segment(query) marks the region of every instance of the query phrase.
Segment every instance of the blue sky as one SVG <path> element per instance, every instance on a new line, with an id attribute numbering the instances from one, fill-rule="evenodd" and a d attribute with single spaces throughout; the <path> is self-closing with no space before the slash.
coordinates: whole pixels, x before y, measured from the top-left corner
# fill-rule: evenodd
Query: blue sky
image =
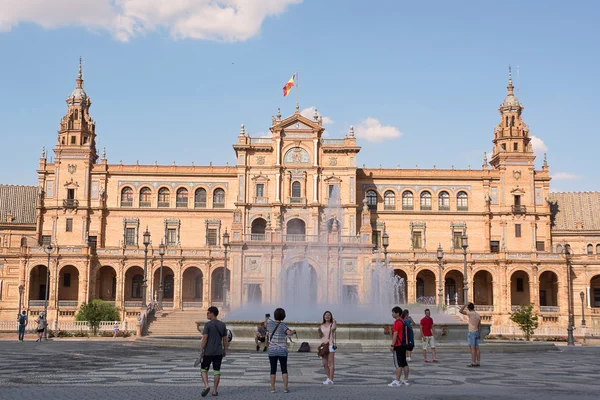
<path id="1" fill-rule="evenodd" d="M 79 56 L 84 58 L 85 89 L 93 102 L 91 113 L 97 124 L 98 152 L 105 146 L 109 163 L 124 163 L 198 165 L 234 163 L 233 145 L 243 122 L 251 136 L 265 135 L 279 106 L 284 116 L 294 112 L 295 96 L 282 97 L 282 85 L 298 70 L 300 108 L 316 107 L 330 123 L 325 125 L 330 138 L 342 137 L 353 124 L 362 137 L 358 163 L 370 167 L 481 168 L 484 151 L 491 152 L 494 126 L 499 122 L 498 107 L 506 93 L 508 64 L 512 64 L 517 96 L 525 106 L 524 119 L 535 139 L 538 167 L 546 150 L 555 191 L 598 191 L 598 165 L 592 162 L 600 145 L 597 122 L 600 82 L 599 24 L 600 4 L 592 1 L 563 2 L 555 1 L 465 1 L 251 0 L 222 0 L 218 9 L 212 0 L 185 0 L 169 3 L 158 0 L 22 0 L 18 2 L 0 0 L 0 132 L 1 138 L 0 183 L 36 185 L 36 169 L 42 146 L 53 148 L 60 119 L 66 112 L 65 100 L 74 88 Z M 237 6 L 237 13 L 226 7 Z"/>

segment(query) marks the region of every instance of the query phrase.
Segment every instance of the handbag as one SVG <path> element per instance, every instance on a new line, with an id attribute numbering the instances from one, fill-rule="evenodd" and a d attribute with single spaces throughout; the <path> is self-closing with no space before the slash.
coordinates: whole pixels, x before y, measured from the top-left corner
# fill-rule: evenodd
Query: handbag
<path id="1" fill-rule="evenodd" d="M 317 350 L 317 353 L 318 357 L 323 358 L 328 356 L 330 352 L 329 347 L 329 340 L 328 342 L 320 344 Z M 329 336 L 330 334 L 329 338 L 331 341 L 332 325 L 330 328 Z"/>

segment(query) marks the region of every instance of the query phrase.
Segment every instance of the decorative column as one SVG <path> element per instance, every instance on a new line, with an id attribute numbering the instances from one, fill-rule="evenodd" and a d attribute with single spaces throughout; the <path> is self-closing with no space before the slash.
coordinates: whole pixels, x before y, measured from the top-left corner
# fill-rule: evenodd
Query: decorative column
<path id="1" fill-rule="evenodd" d="M 282 139 L 278 138 L 276 140 L 276 166 L 280 166 L 281 164 L 281 140 Z"/>
<path id="2" fill-rule="evenodd" d="M 280 177 L 280 173 L 277 173 L 276 176 L 276 183 L 275 181 L 276 187 L 276 202 L 280 202 L 281 201 L 280 198 L 281 198 L 280 193 L 281 186 Z"/>
<path id="3" fill-rule="evenodd" d="M 318 139 L 314 139 L 314 162 L 313 166 L 316 167 L 318 166 Z"/>
<path id="4" fill-rule="evenodd" d="M 313 202 L 318 202 L 318 175 L 316 172 L 315 175 L 313 177 Z"/>

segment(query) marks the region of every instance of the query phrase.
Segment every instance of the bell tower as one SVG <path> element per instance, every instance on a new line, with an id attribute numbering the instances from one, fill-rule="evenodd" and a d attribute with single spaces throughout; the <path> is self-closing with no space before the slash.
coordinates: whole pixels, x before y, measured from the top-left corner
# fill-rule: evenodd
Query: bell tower
<path id="1" fill-rule="evenodd" d="M 528 162 L 533 162 L 534 157 L 530 142 L 529 129 L 522 119 L 522 113 L 524 109 L 514 94 L 511 69 L 509 65 L 508 94 L 500 106 L 499 110 L 501 117 L 500 123 L 496 126 L 493 139 L 494 146 L 493 153 L 490 164 L 497 169 L 501 163 L 506 160 Z"/>

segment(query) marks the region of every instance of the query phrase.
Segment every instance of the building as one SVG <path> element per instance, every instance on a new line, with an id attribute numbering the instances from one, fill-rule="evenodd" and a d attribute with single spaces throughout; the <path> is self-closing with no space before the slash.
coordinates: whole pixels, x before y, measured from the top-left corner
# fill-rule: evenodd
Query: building
<path id="1" fill-rule="evenodd" d="M 43 152 L 38 168 L 38 184 L 34 187 L 0 186 L 0 295 L 0 319 L 12 319 L 19 303 L 19 286 L 23 286 L 23 304 L 33 316 L 41 311 L 48 290 L 50 320 L 70 319 L 82 303 L 98 298 L 114 302 L 126 316 L 136 316 L 145 303 L 159 296 L 162 266 L 163 307 L 179 309 L 203 308 L 226 301 L 232 308 L 247 303 L 276 303 L 282 296 L 282 282 L 293 282 L 301 265 L 310 265 L 307 287 L 302 288 L 309 302 L 369 301 L 373 294 L 373 267 L 382 263 L 404 280 L 399 290 L 403 301 L 434 303 L 473 301 L 487 322 L 504 324 L 514 306 L 532 303 L 545 323 L 567 325 L 569 297 L 575 317 L 588 312 L 588 324 L 600 324 L 600 193 L 551 193 L 549 167 L 545 159 L 541 170 L 535 169 L 528 127 L 522 119 L 523 106 L 515 96 L 510 76 L 507 94 L 499 109 L 500 119 L 493 132 L 494 153 L 477 170 L 357 168 L 359 149 L 352 127 L 344 139 L 323 138 L 322 117 L 306 118 L 297 111 L 286 119 L 278 113 L 271 121 L 271 137 L 250 138 L 242 126 L 234 146 L 238 164 L 225 166 L 109 164 L 105 154 L 97 154 L 95 123 L 90 114 L 91 99 L 84 90 L 81 67 L 75 89 L 67 99 L 67 112 L 60 122 L 53 163 Z M 389 236 L 389 246 L 381 251 L 384 232 Z M 468 247 L 463 248 L 463 236 L 468 237 Z M 438 246 L 444 253 L 438 263 Z"/>

